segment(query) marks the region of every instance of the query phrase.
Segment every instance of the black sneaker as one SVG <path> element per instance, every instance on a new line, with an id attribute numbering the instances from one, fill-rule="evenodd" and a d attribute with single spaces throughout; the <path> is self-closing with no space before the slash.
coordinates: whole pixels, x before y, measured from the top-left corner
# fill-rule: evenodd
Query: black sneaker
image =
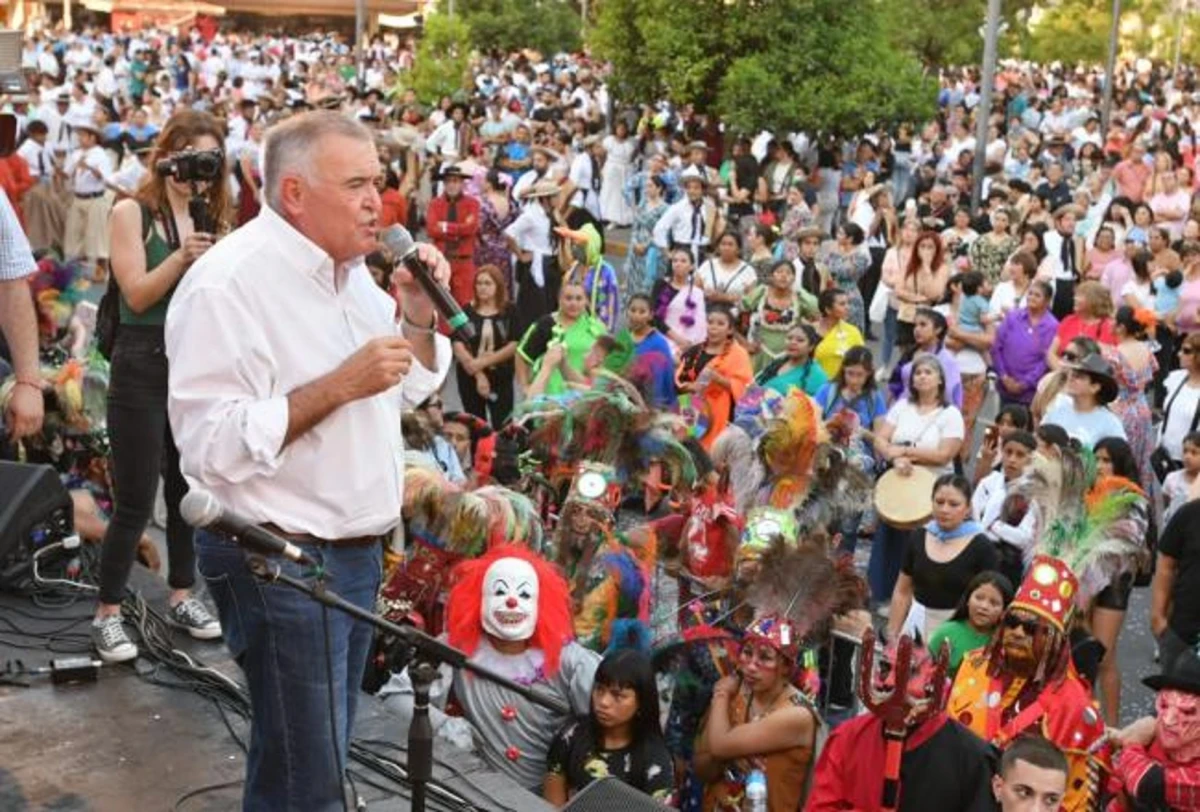
<path id="1" fill-rule="evenodd" d="M 196 639 L 206 640 L 218 638 L 223 634 L 219 623 L 199 600 L 194 597 L 188 597 L 175 606 L 170 608 L 168 616 L 173 625 L 186 629 L 191 636 Z"/>
<path id="2" fill-rule="evenodd" d="M 123 627 L 121 615 L 111 615 L 101 619 L 94 620 L 91 629 L 92 641 L 101 660 L 107 663 L 120 663 L 135 659 L 138 655 L 138 650 L 135 644 L 130 640 Z"/>

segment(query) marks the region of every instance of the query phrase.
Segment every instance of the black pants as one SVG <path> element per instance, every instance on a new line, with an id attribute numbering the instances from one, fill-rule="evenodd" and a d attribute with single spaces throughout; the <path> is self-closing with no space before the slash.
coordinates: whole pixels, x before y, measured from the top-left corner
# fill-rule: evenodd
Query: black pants
<path id="1" fill-rule="evenodd" d="M 873 246 L 869 248 L 870 262 L 868 269 L 858 283 L 859 290 L 863 297 L 864 307 L 869 308 L 876 290 L 881 280 L 882 264 L 887 252 L 886 247 Z M 871 323 L 868 317 L 866 327 L 867 334 L 871 332 Z"/>
<path id="2" fill-rule="evenodd" d="M 112 360 L 107 407 L 108 429 L 112 453 L 112 472 L 115 509 L 103 541 L 100 571 L 100 602 L 120 604 L 136 554 L 137 545 L 152 516 L 160 473 L 164 477 L 167 512 L 168 583 L 172 589 L 189 589 L 195 581 L 195 556 L 192 530 L 183 520 L 178 507 L 188 488 L 179 468 L 179 456 L 167 417 L 168 368 L 162 328 L 124 325 L 118 329 Z"/>
<path id="3" fill-rule="evenodd" d="M 1052 312 L 1060 322 L 1074 312 L 1074 296 L 1076 284 L 1074 280 L 1059 279 L 1054 282 L 1054 294 L 1051 306 Z"/>
<path id="4" fill-rule="evenodd" d="M 499 430 L 511 415 L 514 403 L 514 387 L 515 371 L 511 365 L 503 365 L 499 369 L 493 368 L 486 371 L 494 399 L 489 401 L 479 396 L 473 378 L 467 375 L 460 365 L 455 365 L 459 395 L 464 409 L 471 414 L 489 422 L 493 429 Z"/>

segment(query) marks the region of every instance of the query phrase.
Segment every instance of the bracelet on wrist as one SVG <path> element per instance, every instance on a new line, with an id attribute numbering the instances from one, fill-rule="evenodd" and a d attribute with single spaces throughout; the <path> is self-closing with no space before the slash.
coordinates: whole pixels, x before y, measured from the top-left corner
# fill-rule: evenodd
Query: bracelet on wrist
<path id="1" fill-rule="evenodd" d="M 21 378 L 17 378 L 14 383 L 14 386 L 24 385 L 33 388 L 39 392 L 43 391 L 40 381 Z"/>
<path id="2" fill-rule="evenodd" d="M 436 312 L 433 315 L 431 322 L 428 326 L 419 324 L 413 321 L 406 312 L 402 312 L 402 324 L 405 328 L 409 328 L 420 333 L 434 333 L 438 325 L 438 318 Z"/>

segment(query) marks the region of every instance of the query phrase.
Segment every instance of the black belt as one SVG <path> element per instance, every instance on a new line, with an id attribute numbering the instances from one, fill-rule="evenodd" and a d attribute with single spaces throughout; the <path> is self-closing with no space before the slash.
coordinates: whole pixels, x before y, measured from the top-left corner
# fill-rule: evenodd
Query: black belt
<path id="1" fill-rule="evenodd" d="M 368 547 L 380 543 L 382 536 L 378 535 L 361 536 L 338 539 L 325 539 L 306 534 L 291 533 L 283 531 L 277 526 L 271 523 L 265 523 L 261 525 L 264 530 L 294 543 L 302 545 L 349 547 Z"/>
<path id="2" fill-rule="evenodd" d="M 104 194 L 103 190 L 99 192 L 89 193 L 75 193 L 75 198 L 83 200 L 94 199 L 102 197 Z"/>

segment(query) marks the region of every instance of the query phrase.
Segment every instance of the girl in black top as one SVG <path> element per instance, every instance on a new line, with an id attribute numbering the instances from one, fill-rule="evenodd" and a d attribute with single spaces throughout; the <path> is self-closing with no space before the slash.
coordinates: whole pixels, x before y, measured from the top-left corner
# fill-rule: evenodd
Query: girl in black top
<path id="1" fill-rule="evenodd" d="M 659 801 L 666 801 L 674 786 L 673 763 L 665 744 L 659 719 L 659 700 L 652 664 L 646 655 L 632 649 L 620 649 L 606 655 L 595 672 L 589 716 L 568 723 L 555 737 L 549 749 L 544 790 L 546 800 L 560 807 L 594 780 L 613 776 Z"/>
<path id="2" fill-rule="evenodd" d="M 484 265 L 477 269 L 474 285 L 474 298 L 464 311 L 475 329 L 475 336 L 470 345 L 460 341 L 453 341 L 458 389 L 465 410 L 484 420 L 489 420 L 493 428 L 499 429 L 511 414 L 514 402 L 515 357 L 518 337 L 515 331 L 513 307 L 507 302 L 507 291 L 501 271 L 495 265 Z"/>

